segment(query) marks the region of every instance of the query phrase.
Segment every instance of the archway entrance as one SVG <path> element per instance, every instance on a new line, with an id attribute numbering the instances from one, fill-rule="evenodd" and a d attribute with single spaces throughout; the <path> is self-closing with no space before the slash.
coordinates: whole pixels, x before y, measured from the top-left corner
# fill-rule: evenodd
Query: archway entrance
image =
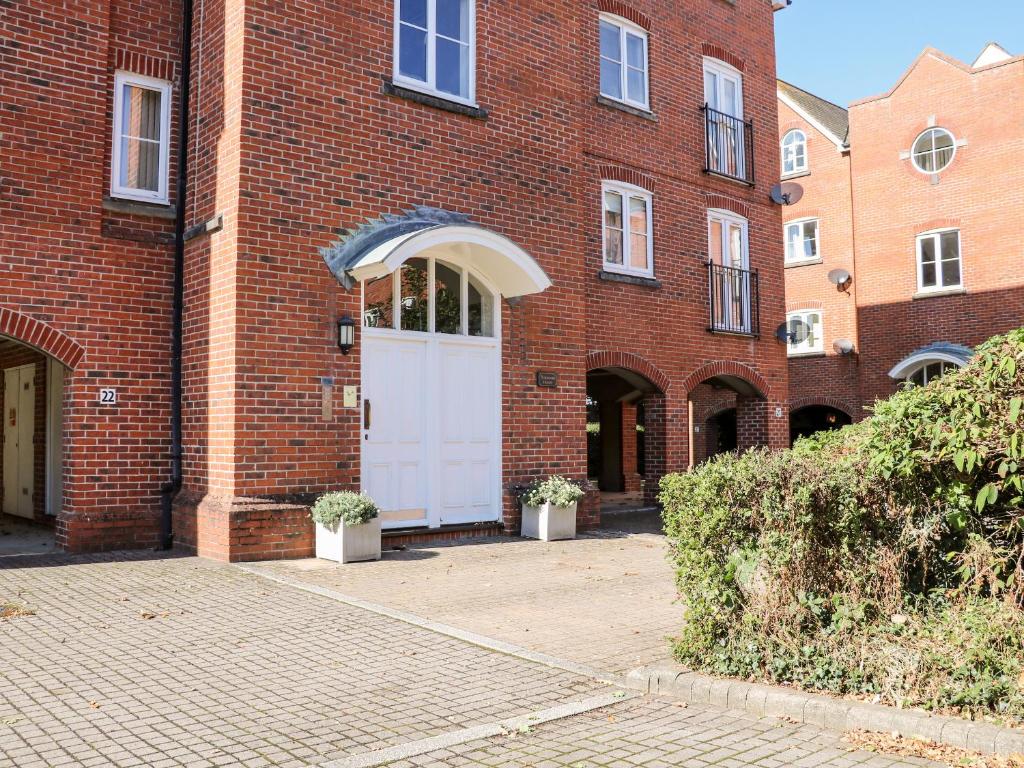
<path id="1" fill-rule="evenodd" d="M 790 432 L 791 444 L 801 437 L 807 437 L 821 431 L 830 431 L 840 429 L 851 424 L 852 420 L 848 414 L 834 407 L 823 405 L 812 405 L 798 409 L 791 414 L 790 425 Z"/>
<path id="2" fill-rule="evenodd" d="M 63 440 L 65 368 L 61 363 L 34 348 L 9 337 L 0 335 L 0 412 L 4 420 L 0 434 L 0 454 L 3 460 L 0 475 L 0 555 L 43 553 L 54 550 L 54 534 L 57 518 L 63 507 Z"/>
<path id="3" fill-rule="evenodd" d="M 644 376 L 628 368 L 608 366 L 590 370 L 587 375 L 587 405 L 588 473 L 592 484 L 602 492 L 602 512 L 642 508 L 650 504 L 652 493 L 645 494 L 648 473 L 663 464 L 662 457 L 650 455 L 659 450 L 657 439 L 651 439 L 650 433 L 657 433 L 659 425 L 654 423 L 662 409 L 652 406 L 660 402 L 663 394 L 660 388 Z"/>
<path id="4" fill-rule="evenodd" d="M 741 365 L 728 363 L 711 363 L 691 375 L 687 382 L 689 421 L 689 465 L 693 467 L 719 454 L 769 445 L 783 448 L 786 437 L 772 421 L 771 416 L 779 407 L 770 408 L 764 380 L 753 370 Z"/>

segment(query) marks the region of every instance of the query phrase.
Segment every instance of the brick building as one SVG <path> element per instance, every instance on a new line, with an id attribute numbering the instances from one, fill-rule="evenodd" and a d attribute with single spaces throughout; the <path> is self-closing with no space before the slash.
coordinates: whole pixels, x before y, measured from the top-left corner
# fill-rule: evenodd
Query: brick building
<path id="1" fill-rule="evenodd" d="M 0 114 L 0 365 L 13 382 L 5 403 L 4 513 L 55 522 L 60 546 L 79 551 L 174 542 L 205 555 L 232 560 L 309 555 L 312 551 L 311 498 L 330 488 L 363 488 L 379 502 L 389 537 L 460 536 L 519 527 L 516 487 L 549 472 L 587 480 L 587 402 L 602 434 L 595 486 L 578 513 L 583 526 L 597 523 L 601 491 L 656 490 L 657 478 L 705 456 L 708 418 L 736 445 L 785 445 L 788 427 L 786 352 L 771 335 L 784 313 L 780 212 L 767 195 L 778 174 L 772 4 L 763 0 L 602 0 L 489 4 L 463 0 L 374 0 L 312 4 L 263 0 L 90 1 L 56 9 L 46 0 L 25 0 L 0 14 L 0 65 L 5 79 Z"/>
<path id="2" fill-rule="evenodd" d="M 969 66 L 933 49 L 925 50 L 889 93 L 856 102 L 847 111 L 785 82 L 778 83 L 780 142 L 784 178 L 804 187 L 803 199 L 783 211 L 786 246 L 786 309 L 790 319 L 804 322 L 809 338 L 791 341 L 789 362 L 792 429 L 795 435 L 860 419 L 877 399 L 891 395 L 903 381 L 922 383 L 967 360 L 973 347 L 990 336 L 1020 326 L 1024 312 L 1024 279 L 1017 268 L 1023 255 L 1019 233 L 1024 221 L 1024 177 L 1013 159 L 1024 149 L 1024 57 L 1013 57 L 993 43 Z"/>

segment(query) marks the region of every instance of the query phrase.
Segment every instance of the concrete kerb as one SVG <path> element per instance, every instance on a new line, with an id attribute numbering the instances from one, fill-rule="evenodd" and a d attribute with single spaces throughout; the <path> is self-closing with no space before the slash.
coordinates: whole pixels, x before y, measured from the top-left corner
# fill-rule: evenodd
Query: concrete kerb
<path id="1" fill-rule="evenodd" d="M 417 616 L 406 611 L 397 610 L 294 579 L 270 573 L 249 565 L 236 565 L 239 569 L 259 577 L 395 619 L 484 648 L 601 681 L 609 685 L 697 704 L 744 712 L 759 717 L 778 717 L 790 722 L 817 726 L 839 733 L 860 730 L 887 733 L 898 732 L 904 736 L 922 738 L 960 748 L 1001 755 L 1024 754 L 1024 730 L 1011 729 L 913 710 L 902 710 L 887 706 L 837 699 L 831 697 L 735 680 L 716 678 L 689 671 L 672 662 L 642 667 L 622 677 Z"/>
<path id="2" fill-rule="evenodd" d="M 861 730 L 886 733 L 897 732 L 906 737 L 924 739 L 964 749 L 1001 755 L 1024 754 L 1024 730 L 1006 728 L 913 710 L 902 710 L 886 706 L 831 698 L 827 696 L 738 681 L 710 677 L 691 672 L 673 663 L 668 662 L 634 670 L 627 675 L 626 683 L 629 687 L 654 695 L 664 696 L 696 704 L 711 704 L 760 716 L 778 717 L 793 722 L 812 725 L 838 732 Z"/>

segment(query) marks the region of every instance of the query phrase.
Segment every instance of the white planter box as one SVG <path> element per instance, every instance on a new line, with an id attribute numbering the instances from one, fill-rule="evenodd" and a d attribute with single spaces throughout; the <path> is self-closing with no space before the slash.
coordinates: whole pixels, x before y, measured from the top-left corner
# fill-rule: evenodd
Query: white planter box
<path id="1" fill-rule="evenodd" d="M 572 539 L 576 538 L 576 520 L 577 504 L 573 503 L 570 507 L 554 507 L 548 504 L 538 507 L 523 505 L 522 510 L 522 526 L 521 533 L 523 537 L 539 539 L 545 541 L 551 541 Z"/>
<path id="2" fill-rule="evenodd" d="M 353 526 L 340 524 L 332 529 L 316 523 L 316 557 L 345 564 L 346 563 L 375 560 L 381 560 L 381 521 L 379 517 L 366 523 Z"/>

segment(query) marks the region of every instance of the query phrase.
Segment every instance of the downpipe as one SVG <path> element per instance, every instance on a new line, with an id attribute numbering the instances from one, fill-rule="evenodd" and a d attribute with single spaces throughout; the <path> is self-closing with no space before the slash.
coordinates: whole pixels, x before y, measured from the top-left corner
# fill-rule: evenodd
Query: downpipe
<path id="1" fill-rule="evenodd" d="M 185 228 L 188 181 L 189 110 L 191 75 L 193 0 L 182 0 L 182 29 L 181 82 L 179 96 L 179 126 L 176 171 L 176 209 L 174 237 L 172 305 L 171 369 L 171 477 L 162 487 L 159 548 L 168 551 L 173 545 L 172 511 L 174 502 L 183 485 L 182 448 L 182 370 Z"/>

